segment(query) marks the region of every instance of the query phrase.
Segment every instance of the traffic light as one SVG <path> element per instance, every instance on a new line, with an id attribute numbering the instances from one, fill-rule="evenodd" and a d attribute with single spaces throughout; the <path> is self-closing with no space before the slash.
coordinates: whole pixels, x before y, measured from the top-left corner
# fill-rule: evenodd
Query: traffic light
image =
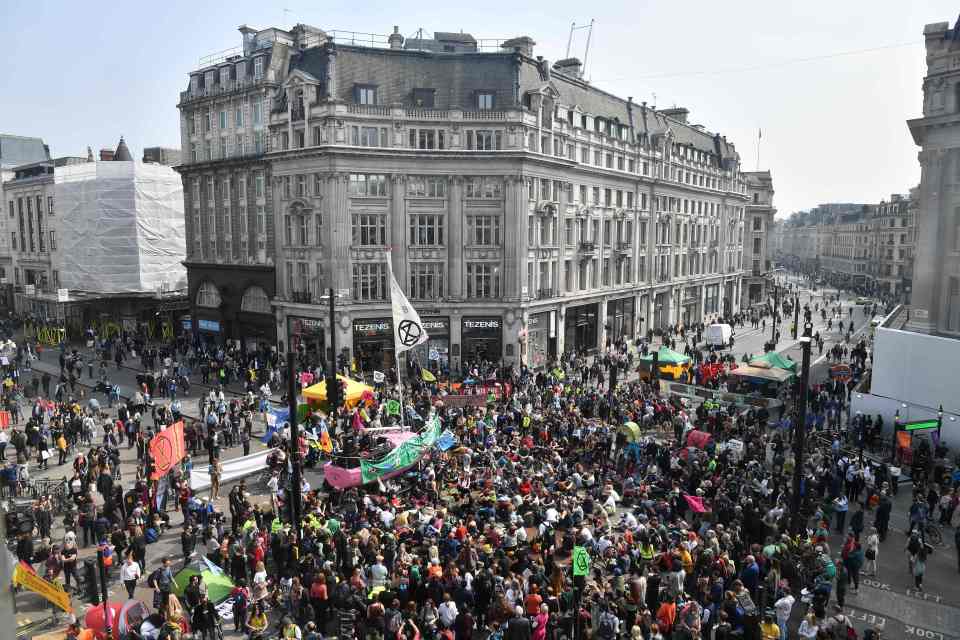
<path id="1" fill-rule="evenodd" d="M 326 381 L 328 411 L 331 413 L 335 412 L 341 403 L 341 389 L 339 379 L 333 378 L 332 381 L 329 377 Z"/>

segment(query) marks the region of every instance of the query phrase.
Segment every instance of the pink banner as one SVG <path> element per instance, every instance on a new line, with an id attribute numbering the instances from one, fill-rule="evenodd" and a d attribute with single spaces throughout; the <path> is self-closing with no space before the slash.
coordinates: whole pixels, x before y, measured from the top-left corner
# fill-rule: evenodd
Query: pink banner
<path id="1" fill-rule="evenodd" d="M 699 513 L 705 513 L 708 511 L 704 505 L 702 497 L 684 494 L 684 497 L 688 505 L 694 512 Z"/>

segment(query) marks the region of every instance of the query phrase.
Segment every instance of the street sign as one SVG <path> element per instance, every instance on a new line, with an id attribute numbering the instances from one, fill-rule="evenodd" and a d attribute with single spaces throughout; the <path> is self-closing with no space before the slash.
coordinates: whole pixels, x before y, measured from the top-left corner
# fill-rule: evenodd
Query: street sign
<path id="1" fill-rule="evenodd" d="M 581 546 L 575 546 L 573 550 L 572 560 L 573 576 L 575 577 L 588 575 L 590 568 L 590 558 L 586 549 Z"/>
<path id="2" fill-rule="evenodd" d="M 939 426 L 939 421 L 935 419 L 931 420 L 925 420 L 905 423 L 903 427 L 905 431 L 916 431 L 921 430 L 934 429 Z"/>

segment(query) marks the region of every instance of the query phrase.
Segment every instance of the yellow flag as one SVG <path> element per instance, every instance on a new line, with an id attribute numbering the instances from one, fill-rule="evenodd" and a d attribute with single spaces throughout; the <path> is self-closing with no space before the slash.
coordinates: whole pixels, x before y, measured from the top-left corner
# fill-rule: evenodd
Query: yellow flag
<path id="1" fill-rule="evenodd" d="M 436 382 L 436 377 L 427 369 L 421 369 L 421 376 L 423 381 L 428 382 Z"/>
<path id="2" fill-rule="evenodd" d="M 321 450 L 328 454 L 332 452 L 333 448 L 331 439 L 327 430 L 323 429 L 320 436 L 320 446 Z"/>

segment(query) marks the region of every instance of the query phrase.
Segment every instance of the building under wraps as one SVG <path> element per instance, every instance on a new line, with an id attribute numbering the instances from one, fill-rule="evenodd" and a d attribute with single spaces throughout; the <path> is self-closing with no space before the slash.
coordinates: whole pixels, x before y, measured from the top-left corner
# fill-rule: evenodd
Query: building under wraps
<path id="1" fill-rule="evenodd" d="M 55 174 L 55 188 L 60 242 L 62 250 L 58 251 L 60 286 L 69 290 L 110 294 L 167 291 L 186 288 L 184 217 L 182 183 L 179 175 L 168 166 L 116 160 L 86 163 L 58 168 Z"/>

